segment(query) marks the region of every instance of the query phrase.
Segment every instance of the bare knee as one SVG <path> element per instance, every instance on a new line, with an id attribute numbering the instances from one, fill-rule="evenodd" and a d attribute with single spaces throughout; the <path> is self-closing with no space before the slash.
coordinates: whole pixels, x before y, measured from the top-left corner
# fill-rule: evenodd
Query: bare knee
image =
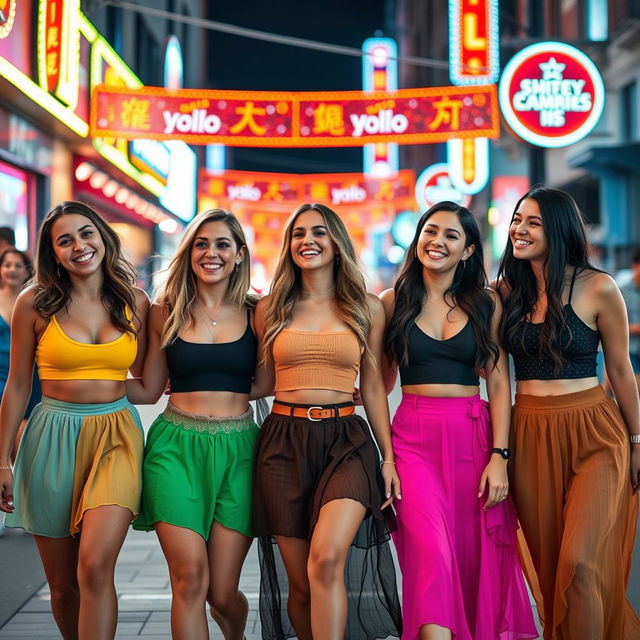
<path id="1" fill-rule="evenodd" d="M 310 592 L 310 587 L 308 581 L 301 582 L 303 583 L 295 582 L 290 582 L 289 585 L 288 601 L 298 608 L 309 608 L 311 599 Z"/>
<path id="2" fill-rule="evenodd" d="M 59 610 L 70 611 L 77 607 L 79 600 L 79 588 L 76 580 L 58 581 L 49 584 L 52 609 Z"/>
<path id="3" fill-rule="evenodd" d="M 343 554 L 335 547 L 328 546 L 311 550 L 308 562 L 308 573 L 310 582 L 326 585 L 333 584 L 337 581 L 343 579 L 344 565 L 344 559 Z"/>
<path id="4" fill-rule="evenodd" d="M 80 558 L 78 564 L 78 582 L 83 590 L 100 591 L 107 585 L 113 583 L 113 578 L 115 566 L 112 562 L 104 558 L 88 556 Z"/>
<path id="5" fill-rule="evenodd" d="M 182 600 L 193 601 L 197 600 L 204 602 L 208 585 L 208 572 L 206 566 L 201 563 L 194 562 L 190 563 L 184 563 L 172 568 L 170 572 L 172 588 L 174 595 Z"/>

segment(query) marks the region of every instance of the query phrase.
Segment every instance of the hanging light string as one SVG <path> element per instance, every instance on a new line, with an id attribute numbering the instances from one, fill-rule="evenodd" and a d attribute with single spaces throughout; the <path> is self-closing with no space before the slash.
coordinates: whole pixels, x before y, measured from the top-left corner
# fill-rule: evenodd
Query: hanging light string
<path id="1" fill-rule="evenodd" d="M 362 50 L 358 48 L 339 45 L 252 29 L 197 17 L 189 16 L 152 7 L 144 6 L 124 0 L 101 0 L 98 5 L 100 9 L 105 6 L 112 6 L 164 19 L 187 24 L 205 29 L 268 42 L 336 54 L 360 58 L 364 55 Z M 416 66 L 439 69 L 449 71 L 450 63 L 446 61 L 414 56 L 399 55 L 388 59 Z M 480 72 L 484 70 L 475 66 L 474 71 Z"/>

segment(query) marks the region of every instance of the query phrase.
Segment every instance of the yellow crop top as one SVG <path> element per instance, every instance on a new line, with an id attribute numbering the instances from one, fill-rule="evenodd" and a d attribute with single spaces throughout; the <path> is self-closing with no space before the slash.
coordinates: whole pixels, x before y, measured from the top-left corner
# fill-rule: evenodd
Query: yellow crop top
<path id="1" fill-rule="evenodd" d="M 361 348 L 355 333 L 349 330 L 337 332 L 304 332 L 284 328 L 278 333 L 273 343 L 273 354 L 276 376 L 275 391 L 289 391 L 305 389 L 325 389 L 348 393 L 353 393 L 361 357 Z"/>
<path id="2" fill-rule="evenodd" d="M 67 336 L 62 330 L 55 316 L 52 317 L 37 345 L 35 357 L 41 380 L 111 380 L 122 381 L 126 380 L 129 369 L 135 360 L 137 353 L 137 338 L 127 331 L 111 342 L 96 344 L 81 343 Z M 126 317 L 131 317 L 128 308 Z"/>

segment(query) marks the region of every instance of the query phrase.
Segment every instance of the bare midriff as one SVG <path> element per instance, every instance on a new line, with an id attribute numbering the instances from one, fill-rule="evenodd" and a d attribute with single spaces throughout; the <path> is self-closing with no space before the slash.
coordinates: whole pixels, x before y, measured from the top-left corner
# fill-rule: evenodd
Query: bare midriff
<path id="1" fill-rule="evenodd" d="M 227 391 L 194 391 L 190 392 L 173 392 L 170 396 L 170 401 L 175 407 L 191 414 L 214 417 L 225 417 L 238 416 L 243 414 L 248 410 L 249 395 L 245 394 Z"/>
<path id="2" fill-rule="evenodd" d="M 479 393 L 479 386 L 474 386 L 454 384 L 419 384 L 415 385 L 406 385 L 402 386 L 403 393 L 429 397 L 473 397 Z"/>
<path id="3" fill-rule="evenodd" d="M 339 404 L 353 401 L 353 394 L 346 393 L 327 389 L 301 389 L 303 390 L 281 391 L 276 393 L 275 399 L 288 403 L 306 405 L 326 405 Z"/>
<path id="4" fill-rule="evenodd" d="M 108 380 L 41 380 L 41 387 L 43 396 L 69 403 L 92 404 L 97 404 L 113 402 L 123 397 L 126 393 L 124 381 Z"/>
<path id="5" fill-rule="evenodd" d="M 543 396 L 556 396 L 584 391 L 592 388 L 598 385 L 599 381 L 597 377 L 590 377 L 588 378 L 549 380 L 524 380 L 516 382 L 516 392 L 524 395 Z"/>

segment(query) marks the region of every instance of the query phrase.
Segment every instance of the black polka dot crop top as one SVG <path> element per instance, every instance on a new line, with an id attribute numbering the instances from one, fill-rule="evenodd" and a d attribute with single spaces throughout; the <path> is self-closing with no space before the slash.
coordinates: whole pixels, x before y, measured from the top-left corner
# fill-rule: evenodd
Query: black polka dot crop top
<path id="1" fill-rule="evenodd" d="M 513 356 L 516 380 L 537 380 L 574 379 L 596 377 L 596 360 L 600 338 L 599 332 L 592 329 L 579 318 L 571 305 L 571 300 L 577 271 L 576 267 L 571 282 L 568 302 L 563 308 L 565 324 L 561 332 L 561 351 L 564 361 L 560 369 L 556 371 L 554 362 L 540 354 L 540 335 L 543 323 L 520 322 L 517 329 L 504 346 Z"/>

